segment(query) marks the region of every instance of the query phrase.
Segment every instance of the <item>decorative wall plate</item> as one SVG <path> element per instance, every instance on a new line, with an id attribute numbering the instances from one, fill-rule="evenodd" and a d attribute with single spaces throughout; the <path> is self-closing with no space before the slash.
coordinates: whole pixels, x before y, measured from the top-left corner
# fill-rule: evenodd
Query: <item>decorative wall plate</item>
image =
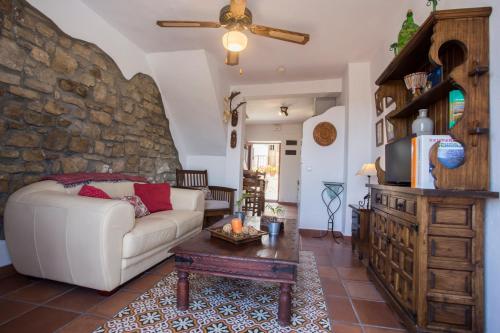
<path id="1" fill-rule="evenodd" d="M 328 146 L 335 142 L 335 141 L 337 137 L 337 132 L 335 126 L 329 122 L 322 122 L 318 124 L 317 124 L 313 132 L 313 136 L 316 143 L 321 146 Z"/>

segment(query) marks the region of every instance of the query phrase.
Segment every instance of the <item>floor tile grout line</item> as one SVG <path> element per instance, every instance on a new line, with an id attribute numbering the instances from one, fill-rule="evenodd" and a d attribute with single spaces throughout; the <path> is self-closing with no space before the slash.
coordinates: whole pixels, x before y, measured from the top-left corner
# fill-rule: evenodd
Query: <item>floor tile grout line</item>
<path id="1" fill-rule="evenodd" d="M 36 309 L 40 307 L 41 306 L 36 306 L 32 308 L 13 317 L 5 321 L 0 323 L 0 328 L 5 325 L 14 320 Z"/>
<path id="2" fill-rule="evenodd" d="M 355 307 L 353 302 L 352 299 L 348 293 L 348 296 L 349 302 L 356 317 L 356 318 L 360 324 L 361 325 L 364 323 L 361 320 L 356 308 Z M 345 290 L 346 288 L 346 287 L 344 282 L 341 278 L 341 283 L 343 286 Z M 361 326 L 361 329 L 363 333 L 365 333 L 364 328 Z M 338 271 L 336 272 L 340 275 Z"/>
<path id="3" fill-rule="evenodd" d="M 407 330 L 406 329 L 402 329 L 390 327 L 375 325 L 370 325 L 362 324 L 361 326 L 369 328 L 374 328 L 390 330 L 401 332 L 407 332 Z"/>
<path id="4" fill-rule="evenodd" d="M 39 283 L 44 280 L 40 280 L 38 281 L 34 280 L 29 284 L 24 286 L 8 292 L 1 295 L 0 298 L 5 298 L 5 296 L 7 296 L 15 292 L 20 291 L 31 286 L 35 285 Z"/>
<path id="5" fill-rule="evenodd" d="M 69 326 L 71 323 L 75 321 L 79 318 L 85 315 L 89 316 L 89 315 L 82 313 L 81 314 L 67 323 L 55 330 L 53 333 L 57 333 L 62 331 L 65 327 Z M 107 320 L 108 319 L 104 318 L 99 317 L 99 319 Z M 98 327 L 99 326 L 96 326 L 93 331 Z M 94 316 L 94 317 L 98 318 L 95 316 Z"/>

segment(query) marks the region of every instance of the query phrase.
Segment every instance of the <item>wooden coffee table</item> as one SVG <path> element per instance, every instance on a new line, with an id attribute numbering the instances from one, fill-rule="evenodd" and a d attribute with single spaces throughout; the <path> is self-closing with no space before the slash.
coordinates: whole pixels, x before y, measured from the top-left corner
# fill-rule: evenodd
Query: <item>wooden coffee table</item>
<path id="1" fill-rule="evenodd" d="M 267 235 L 262 236 L 262 240 L 247 244 L 235 245 L 223 240 L 211 237 L 209 232 L 204 230 L 196 236 L 180 244 L 172 250 L 175 254 L 175 267 L 178 273 L 177 296 L 177 308 L 181 310 L 187 310 L 189 306 L 189 273 L 194 273 L 252 280 L 280 283 L 280 292 L 278 310 L 278 323 L 283 326 L 290 324 L 291 312 L 291 286 L 296 283 L 297 267 L 299 263 L 299 238 L 296 220 L 287 219 L 284 224 L 284 231 L 276 238 L 271 238 Z M 260 224 L 260 218 L 248 218 L 247 223 L 258 228 Z M 227 217 L 213 226 L 219 226 L 229 223 L 232 217 Z"/>

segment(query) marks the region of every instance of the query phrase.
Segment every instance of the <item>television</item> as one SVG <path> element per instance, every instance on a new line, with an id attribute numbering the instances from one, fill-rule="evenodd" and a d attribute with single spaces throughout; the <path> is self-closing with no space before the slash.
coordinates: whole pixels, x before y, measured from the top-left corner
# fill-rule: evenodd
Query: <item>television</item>
<path id="1" fill-rule="evenodd" d="M 404 186 L 409 186 L 411 183 L 411 142 L 412 136 L 409 136 L 390 143 L 385 146 L 385 164 L 386 168 L 385 175 L 385 179 L 386 183 Z"/>

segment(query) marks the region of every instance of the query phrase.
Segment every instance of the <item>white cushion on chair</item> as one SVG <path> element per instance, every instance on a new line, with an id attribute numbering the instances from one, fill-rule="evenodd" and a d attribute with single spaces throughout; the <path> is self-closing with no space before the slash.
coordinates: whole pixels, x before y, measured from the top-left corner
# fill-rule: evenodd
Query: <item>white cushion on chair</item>
<path id="1" fill-rule="evenodd" d="M 225 209 L 229 209 L 230 205 L 229 206 L 229 202 L 225 201 L 217 200 L 205 200 L 205 208 L 206 210 Z"/>

